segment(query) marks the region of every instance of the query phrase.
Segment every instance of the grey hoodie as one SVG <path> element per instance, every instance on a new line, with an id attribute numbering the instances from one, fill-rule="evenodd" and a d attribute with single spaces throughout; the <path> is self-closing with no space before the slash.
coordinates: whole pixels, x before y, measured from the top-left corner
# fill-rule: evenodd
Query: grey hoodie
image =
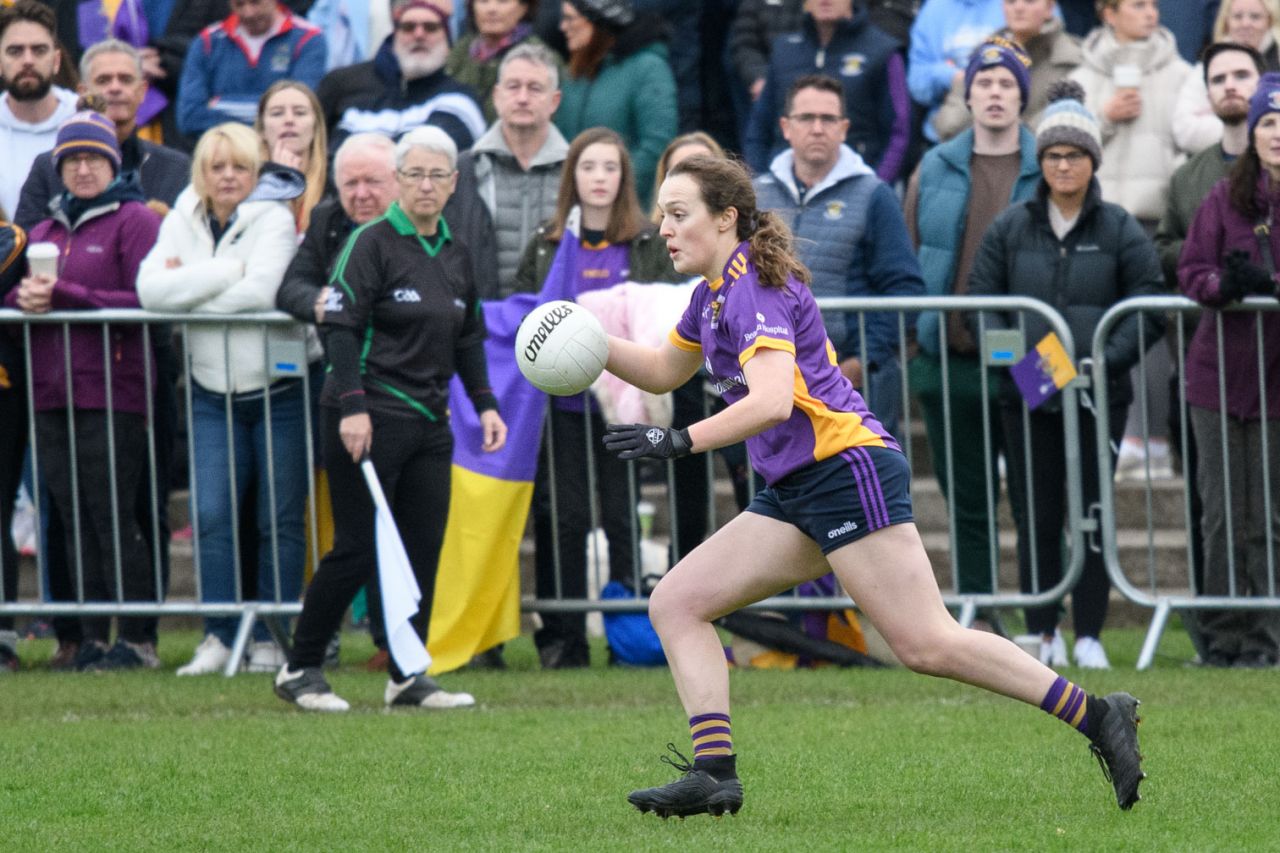
<path id="1" fill-rule="evenodd" d="M 7 220 L 16 214 L 23 185 L 34 161 L 38 155 L 53 148 L 59 126 L 74 114 L 78 97 L 74 92 L 54 86 L 52 90 L 58 101 L 57 107 L 49 117 L 41 122 L 32 124 L 20 120 L 11 112 L 8 94 L 0 96 L 0 163 L 5 164 L 0 171 L 0 206 Z"/>

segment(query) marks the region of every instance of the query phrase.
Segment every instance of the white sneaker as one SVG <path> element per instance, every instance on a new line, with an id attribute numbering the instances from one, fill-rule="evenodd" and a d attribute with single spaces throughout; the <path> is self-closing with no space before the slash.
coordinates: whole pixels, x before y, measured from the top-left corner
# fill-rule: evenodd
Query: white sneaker
<path id="1" fill-rule="evenodd" d="M 10 531 L 14 545 L 20 555 L 25 556 L 34 556 L 36 552 L 36 515 L 34 506 L 28 501 L 24 504 L 20 502 L 14 511 Z"/>
<path id="2" fill-rule="evenodd" d="M 1041 663 L 1055 670 L 1063 668 L 1069 664 L 1066 650 L 1065 641 L 1060 630 L 1055 630 L 1051 640 L 1041 639 L 1039 657 Z"/>
<path id="3" fill-rule="evenodd" d="M 281 698 L 296 705 L 303 710 L 323 712 L 347 712 L 350 707 L 348 703 L 334 693 L 324 677 L 320 668 L 305 668 L 295 671 L 290 671 L 287 664 L 282 666 L 274 681 L 273 690 Z"/>
<path id="4" fill-rule="evenodd" d="M 251 673 L 274 673 L 287 663 L 283 650 L 273 641 L 251 642 L 247 663 L 244 670 Z"/>
<path id="5" fill-rule="evenodd" d="M 1080 668 L 1105 670 L 1111 668 L 1104 648 L 1098 639 L 1093 637 L 1078 637 L 1074 647 L 1074 657 L 1076 665 Z"/>
<path id="6" fill-rule="evenodd" d="M 177 669 L 176 674 L 180 676 L 189 676 L 219 673 L 223 671 L 231 655 L 231 651 L 216 635 L 208 634 L 196 649 L 194 656 L 189 663 Z"/>
<path id="7" fill-rule="evenodd" d="M 389 678 L 384 695 L 386 706 L 408 706 L 432 709 L 448 709 L 475 706 L 475 700 L 470 693 L 451 693 L 444 690 L 431 678 L 423 674 L 419 674 L 402 683 L 398 683 Z"/>

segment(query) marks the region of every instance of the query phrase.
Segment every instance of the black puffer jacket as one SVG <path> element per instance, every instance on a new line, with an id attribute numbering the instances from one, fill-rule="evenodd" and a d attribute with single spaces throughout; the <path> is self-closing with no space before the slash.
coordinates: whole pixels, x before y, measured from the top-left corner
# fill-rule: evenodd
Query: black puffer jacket
<path id="1" fill-rule="evenodd" d="M 1047 185 L 1042 180 L 1034 198 L 1004 210 L 988 229 L 974 261 L 968 291 L 975 296 L 1023 295 L 1041 300 L 1063 316 L 1074 339 L 1077 362 L 1091 352 L 1094 334 L 1102 315 L 1116 303 L 1129 297 L 1162 294 L 1164 282 L 1156 249 L 1137 220 L 1120 206 L 1102 201 L 1097 179 L 1093 179 L 1077 223 L 1061 242 L 1048 221 Z M 1139 318 L 1133 313 L 1112 330 L 1106 348 L 1109 405 L 1128 404 L 1133 398 L 1128 372 L 1139 358 Z M 1024 346 L 1029 350 L 1052 329 L 1039 314 L 1027 314 Z M 986 328 L 1017 328 L 1019 320 L 1016 312 L 985 313 Z M 1151 347 L 1163 332 L 1162 318 L 1144 314 L 1146 346 Z M 1001 393 L 1006 401 L 1018 400 L 1017 388 L 1006 374 Z M 970 318 L 972 331 L 978 336 L 977 313 Z M 1061 404 L 1057 396 L 1046 403 L 1046 408 Z"/>

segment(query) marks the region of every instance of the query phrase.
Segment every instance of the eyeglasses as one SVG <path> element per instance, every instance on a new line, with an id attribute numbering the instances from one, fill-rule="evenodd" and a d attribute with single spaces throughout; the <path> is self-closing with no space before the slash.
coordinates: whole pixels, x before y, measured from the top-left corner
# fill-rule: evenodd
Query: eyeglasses
<path id="1" fill-rule="evenodd" d="M 1081 151 L 1072 151 L 1067 153 L 1051 152 L 1044 154 L 1044 160 L 1047 165 L 1054 166 L 1064 163 L 1071 167 L 1076 167 L 1089 156 L 1085 152 Z"/>
<path id="2" fill-rule="evenodd" d="M 443 30 L 444 26 L 441 22 L 435 21 L 402 21 L 397 24 L 396 28 L 398 32 L 404 35 L 413 35 L 419 28 L 427 35 L 434 35 L 439 33 Z"/>
<path id="3" fill-rule="evenodd" d="M 540 97 L 548 93 L 548 87 L 543 84 L 534 82 L 524 83 L 517 80 L 510 80 L 501 84 L 499 88 L 512 95 L 515 95 L 522 91 L 527 91 L 532 97 Z"/>
<path id="4" fill-rule="evenodd" d="M 843 121 L 845 117 L 831 114 L 802 113 L 786 116 L 790 121 L 796 124 L 804 126 L 811 126 L 817 123 L 824 128 L 833 128 Z"/>
<path id="5" fill-rule="evenodd" d="M 402 181 L 412 185 L 418 185 L 428 178 L 434 185 L 443 185 L 454 175 L 454 171 L 433 170 L 429 172 L 423 170 L 416 169 L 407 171 L 399 170 L 397 172 Z"/>

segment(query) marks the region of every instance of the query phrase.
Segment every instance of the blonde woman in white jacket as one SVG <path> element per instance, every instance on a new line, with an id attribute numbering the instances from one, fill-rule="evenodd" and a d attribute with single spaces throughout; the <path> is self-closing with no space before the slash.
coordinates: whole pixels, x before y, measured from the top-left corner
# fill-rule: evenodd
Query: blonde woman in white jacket
<path id="1" fill-rule="evenodd" d="M 299 597 L 304 563 L 304 512 L 307 489 L 304 393 L 299 379 L 271 379 L 265 352 L 276 344 L 301 341 L 300 333 L 282 327 L 193 325 L 185 331 L 191 370 L 192 419 L 190 434 L 194 479 L 195 525 L 203 602 L 220 602 L 244 599 L 291 602 Z M 297 246 L 294 215 L 283 201 L 251 200 L 263 166 L 260 140 L 250 127 L 230 122 L 210 129 L 200 139 L 193 156 L 192 179 L 162 223 L 158 241 L 140 267 L 137 288 L 143 307 L 156 311 L 229 314 L 274 310 L 275 295 Z M 237 558 L 233 532 L 238 523 L 233 507 L 243 505 L 249 485 L 255 488 L 258 534 L 258 588 L 238 595 Z M 179 676 L 220 672 L 228 661 L 237 623 L 236 617 L 207 617 L 205 637 L 191 662 L 178 670 Z M 261 621 L 255 624 L 250 663 L 252 669 L 272 670 L 282 657 Z"/>
<path id="2" fill-rule="evenodd" d="M 1170 175 L 1183 159 L 1174 141 L 1173 122 L 1176 98 L 1191 67 L 1179 56 L 1173 34 L 1159 25 L 1159 15 L 1155 0 L 1099 0 L 1103 25 L 1090 33 L 1082 44 L 1083 62 L 1070 76 L 1086 89 L 1086 105 L 1100 120 L 1103 142 L 1103 164 L 1097 174 L 1105 200 L 1119 204 L 1152 229 L 1163 213 Z"/>

